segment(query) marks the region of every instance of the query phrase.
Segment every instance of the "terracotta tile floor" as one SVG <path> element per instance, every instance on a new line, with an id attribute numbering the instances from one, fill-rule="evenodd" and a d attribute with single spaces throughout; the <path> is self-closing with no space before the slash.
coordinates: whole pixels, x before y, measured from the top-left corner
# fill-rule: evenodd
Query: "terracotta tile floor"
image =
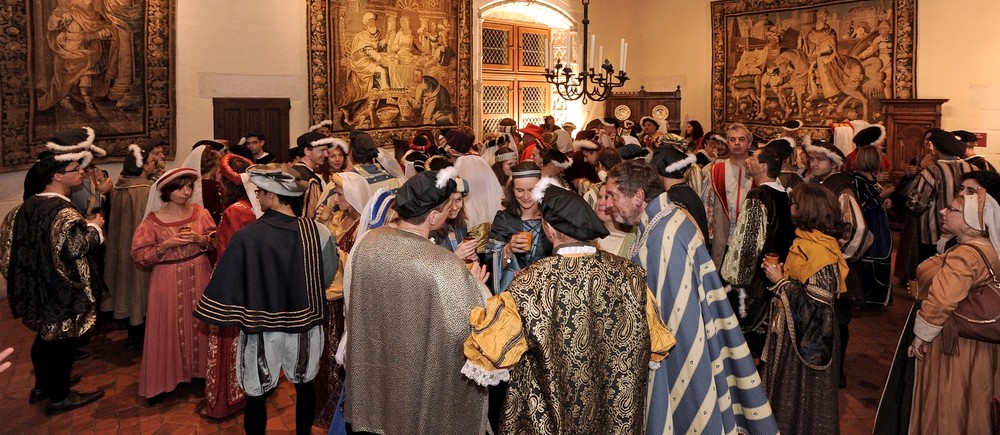
<path id="1" fill-rule="evenodd" d="M 13 367 L 0 375 L 0 434 L 48 433 L 52 434 L 85 433 L 157 434 L 242 433 L 242 415 L 219 421 L 200 418 L 196 412 L 203 398 L 203 391 L 199 384 L 186 384 L 179 387 L 160 406 L 151 408 L 137 394 L 138 371 L 141 357 L 138 352 L 124 349 L 125 331 L 109 325 L 102 326 L 87 348 L 92 356 L 75 364 L 73 372 L 84 376 L 77 388 L 81 392 L 103 387 L 107 395 L 95 404 L 53 417 L 45 417 L 42 405 L 29 406 L 26 401 L 33 382 L 29 350 L 34 335 L 18 321 L 11 319 L 6 301 L 0 301 L 0 350 L 12 345 L 16 350 L 12 358 Z M 856 311 L 851 327 L 851 337 L 847 356 L 848 388 L 840 390 L 841 432 L 847 434 L 870 434 L 884 379 L 888 371 L 899 334 L 912 300 L 902 287 L 894 288 L 895 304 L 883 311 Z M 292 433 L 294 429 L 294 388 L 283 379 L 268 405 L 268 433 Z M 313 434 L 326 434 L 325 430 L 313 427 Z"/>

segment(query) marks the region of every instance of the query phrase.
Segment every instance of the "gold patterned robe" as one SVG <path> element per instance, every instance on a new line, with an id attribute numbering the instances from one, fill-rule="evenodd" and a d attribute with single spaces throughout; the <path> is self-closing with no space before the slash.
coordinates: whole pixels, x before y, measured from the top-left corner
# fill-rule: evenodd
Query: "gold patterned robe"
<path id="1" fill-rule="evenodd" d="M 490 299 L 486 308 L 474 308 L 470 317 L 472 332 L 464 345 L 468 361 L 462 372 L 482 384 L 496 384 L 509 370 L 510 385 L 504 407 L 499 433 L 531 433 L 542 434 L 585 433 L 602 434 L 643 433 L 647 379 L 650 368 L 658 367 L 676 341 L 661 320 L 655 299 L 647 287 L 644 270 L 624 258 L 589 247 L 562 248 L 560 254 L 544 258 L 521 272 L 506 291 Z"/>

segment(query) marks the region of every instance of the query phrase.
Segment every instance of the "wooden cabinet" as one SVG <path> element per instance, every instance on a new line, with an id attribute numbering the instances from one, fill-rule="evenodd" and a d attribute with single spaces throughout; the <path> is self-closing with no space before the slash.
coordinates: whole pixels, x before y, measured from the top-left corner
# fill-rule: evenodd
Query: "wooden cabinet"
<path id="1" fill-rule="evenodd" d="M 903 175 L 910 159 L 920 154 L 921 146 L 927 129 L 941 126 L 942 106 L 948 99 L 888 99 L 881 101 L 885 116 L 886 140 L 886 153 L 892 164 L 892 177 L 899 177 Z"/>
<path id="2" fill-rule="evenodd" d="M 638 124 L 643 116 L 652 116 L 653 109 L 658 106 L 664 106 L 667 110 L 667 119 L 670 132 L 680 134 L 683 127 L 680 123 L 681 94 L 680 85 L 673 92 L 654 92 L 646 91 L 643 85 L 638 92 L 615 92 L 605 102 L 605 116 L 615 116 L 615 110 L 620 106 L 627 106 L 629 114 L 628 119 Z"/>

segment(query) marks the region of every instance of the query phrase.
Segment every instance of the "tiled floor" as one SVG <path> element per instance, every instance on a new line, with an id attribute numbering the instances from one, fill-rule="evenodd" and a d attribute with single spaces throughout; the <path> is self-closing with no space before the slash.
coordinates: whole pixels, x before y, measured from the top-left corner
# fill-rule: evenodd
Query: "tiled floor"
<path id="1" fill-rule="evenodd" d="M 103 387 L 107 394 L 103 399 L 92 405 L 53 417 L 45 417 L 42 405 L 28 406 L 27 397 L 33 385 L 30 357 L 30 345 L 34 336 L 18 321 L 10 318 L 9 309 L 3 300 L 0 309 L 0 350 L 12 345 L 16 350 L 12 358 L 13 367 L 0 375 L 0 434 L 48 433 L 53 434 L 79 433 L 166 434 L 220 433 L 242 433 L 242 415 L 220 421 L 201 418 L 196 412 L 203 398 L 203 392 L 197 384 L 183 385 L 157 407 L 150 407 L 136 394 L 140 357 L 137 352 L 124 349 L 125 330 L 104 326 L 87 347 L 92 356 L 75 364 L 74 372 L 83 375 L 83 380 L 76 388 L 83 392 Z M 861 311 L 855 313 L 847 356 L 848 388 L 840 391 L 841 431 L 846 434 L 870 434 L 881 390 L 899 334 L 912 300 L 902 288 L 895 288 L 895 305 L 883 311 Z M 269 401 L 268 433 L 292 433 L 294 429 L 294 388 L 283 380 Z M 314 427 L 313 434 L 320 434 L 326 431 Z"/>

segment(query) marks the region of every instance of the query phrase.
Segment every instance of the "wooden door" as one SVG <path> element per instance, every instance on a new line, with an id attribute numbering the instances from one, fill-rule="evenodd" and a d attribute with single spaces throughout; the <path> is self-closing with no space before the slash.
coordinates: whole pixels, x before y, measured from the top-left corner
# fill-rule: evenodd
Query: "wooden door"
<path id="1" fill-rule="evenodd" d="M 213 111 L 214 137 L 228 139 L 231 145 L 238 143 L 240 138 L 251 132 L 257 132 L 266 136 L 265 151 L 275 156 L 276 162 L 287 162 L 289 146 L 289 120 L 290 100 L 286 98 L 213 98 Z"/>

